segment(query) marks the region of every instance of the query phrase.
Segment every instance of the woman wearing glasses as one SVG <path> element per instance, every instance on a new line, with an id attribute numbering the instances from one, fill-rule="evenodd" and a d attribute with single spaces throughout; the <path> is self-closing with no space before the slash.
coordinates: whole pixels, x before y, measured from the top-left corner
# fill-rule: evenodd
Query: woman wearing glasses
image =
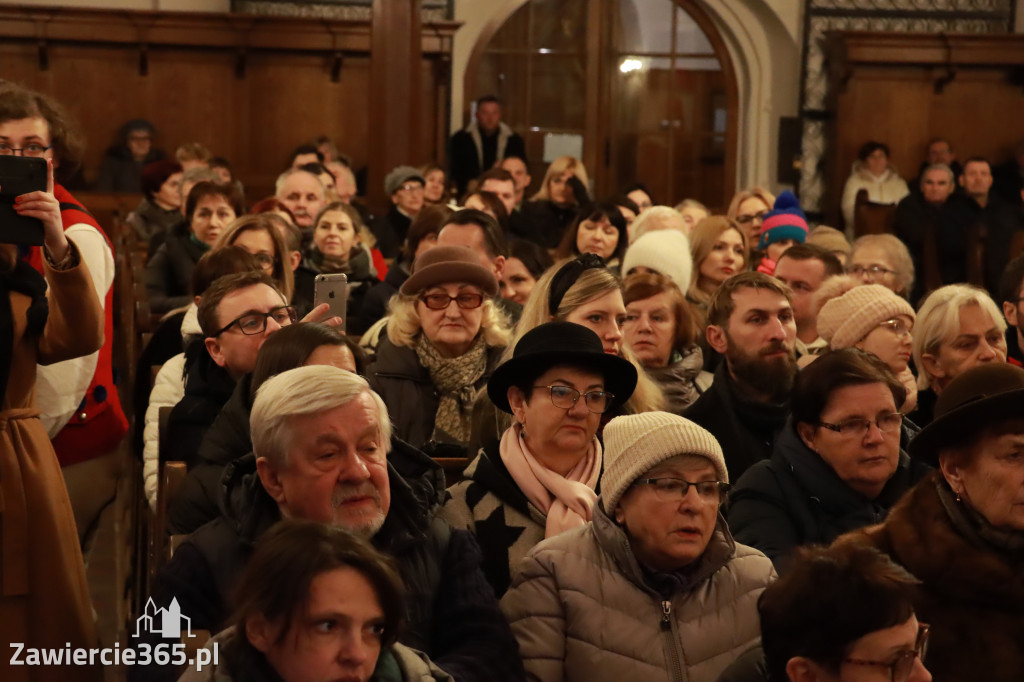
<path id="1" fill-rule="evenodd" d="M 388 405 L 396 436 L 434 456 L 465 456 L 465 448 L 470 436 L 470 414 L 478 391 L 484 387 L 509 339 L 508 323 L 496 308 L 493 300 L 499 290 L 494 273 L 481 265 L 475 253 L 463 245 L 430 248 L 417 257 L 411 275 L 392 299 L 385 338 L 380 341 L 375 362 L 368 370 L 368 382 Z"/>
<path id="2" fill-rule="evenodd" d="M 601 480 L 601 496 L 592 511 L 592 523 L 581 525 L 535 547 L 518 566 L 501 606 L 518 640 L 528 679 L 554 682 L 687 679 L 696 682 L 714 682 L 730 662 L 755 643 L 760 635 L 756 601 L 775 575 L 771 562 L 760 552 L 735 542 L 719 512 L 729 483 L 722 449 L 710 432 L 681 417 L 662 411 L 613 418 L 604 428 L 605 470 Z"/>
<path id="3" fill-rule="evenodd" d="M 908 298 L 913 287 L 915 275 L 913 260 L 906 246 L 896 237 L 890 234 L 864 235 L 854 242 L 846 270 L 866 284 L 881 284 L 903 298 Z"/>
<path id="4" fill-rule="evenodd" d="M 760 187 L 756 187 L 738 192 L 731 200 L 727 213 L 727 217 L 738 225 L 744 232 L 747 242 L 755 244 L 759 241 L 762 222 L 765 215 L 774 206 L 776 197 L 765 189 Z"/>
<path id="5" fill-rule="evenodd" d="M 900 497 L 928 472 L 928 467 L 912 460 L 899 448 L 903 418 L 896 407 L 904 402 L 906 390 L 877 356 L 855 348 L 827 352 L 798 374 L 791 397 L 792 411 L 790 422 L 777 439 L 771 459 L 758 462 L 744 473 L 730 497 L 729 524 L 737 540 L 753 545 L 771 558 L 779 572 L 786 570 L 796 547 L 812 544 L 826 544 L 845 532 L 880 522 Z"/>
<path id="6" fill-rule="evenodd" d="M 602 447 L 596 436 L 603 415 L 628 400 L 637 382 L 637 369 L 627 360 L 604 352 L 600 338 L 590 329 L 568 322 L 549 322 L 530 330 L 516 345 L 513 356 L 499 367 L 488 382 L 488 395 L 497 408 L 513 416 L 513 422 L 498 441 L 488 442 L 464 473 L 466 480 L 453 486 L 443 513 L 453 526 L 487 536 L 482 541 L 484 571 L 499 598 L 509 586 L 511 572 L 528 550 L 541 541 L 591 520 L 602 463 Z"/>
<path id="7" fill-rule="evenodd" d="M 834 277 L 821 286 L 817 295 L 818 314 L 817 323 L 818 332 L 832 350 L 855 347 L 873 354 L 880 358 L 907 390 L 907 399 L 898 409 L 906 415 L 915 408 L 917 400 L 917 380 L 908 366 L 912 353 L 915 312 L 908 302 L 883 286 L 875 284 L 862 285 L 852 277 Z M 809 363 L 817 356 L 806 356 Z"/>
<path id="8" fill-rule="evenodd" d="M 214 249 L 230 245 L 239 246 L 256 258 L 262 271 L 273 279 L 278 288 L 289 302 L 293 302 L 294 284 L 294 274 L 284 236 L 275 222 L 278 218 L 265 214 L 243 216 L 230 223 L 215 244 Z M 298 313 L 303 316 L 309 310 L 303 310 Z"/>
<path id="9" fill-rule="evenodd" d="M 928 667 L 938 682 L 984 679 L 988 682 L 1018 682 L 1024 679 L 1024 453 L 1024 420 L 1021 409 L 1024 399 L 1024 370 L 1004 362 L 975 367 L 954 378 L 939 397 L 933 422 L 910 443 L 910 456 L 939 468 L 903 497 L 880 526 L 863 529 L 839 541 L 879 548 L 922 582 L 914 594 L 915 611 L 931 628 Z"/>

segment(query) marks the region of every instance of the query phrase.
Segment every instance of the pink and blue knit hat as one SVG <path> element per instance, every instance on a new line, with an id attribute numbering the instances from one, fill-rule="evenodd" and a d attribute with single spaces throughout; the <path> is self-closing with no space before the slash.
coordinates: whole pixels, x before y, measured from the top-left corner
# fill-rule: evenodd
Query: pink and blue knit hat
<path id="1" fill-rule="evenodd" d="M 777 197 L 773 209 L 764 215 L 757 250 L 763 251 L 769 244 L 786 239 L 792 239 L 799 243 L 803 243 L 806 239 L 808 232 L 808 227 L 806 217 L 799 204 L 798 200 L 791 191 L 785 190 Z"/>

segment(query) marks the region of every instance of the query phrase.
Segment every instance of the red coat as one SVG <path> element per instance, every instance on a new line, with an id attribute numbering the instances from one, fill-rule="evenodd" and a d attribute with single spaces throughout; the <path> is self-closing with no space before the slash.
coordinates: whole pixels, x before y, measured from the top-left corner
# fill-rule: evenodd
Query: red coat
<path id="1" fill-rule="evenodd" d="M 53 445 L 62 467 L 74 464 L 107 454 L 115 449 L 128 430 L 128 423 L 121 406 L 112 373 L 113 319 L 113 287 L 109 287 L 104 299 L 104 344 L 100 350 L 96 370 L 82 402 L 69 422 L 53 439 Z M 93 216 L 62 186 L 55 185 L 54 194 L 60 203 L 62 219 L 65 230 L 75 224 L 84 223 L 95 227 L 104 238 L 109 248 L 113 250 L 109 239 Z M 42 272 L 42 247 L 36 247 L 31 250 L 29 261 L 34 268 Z"/>

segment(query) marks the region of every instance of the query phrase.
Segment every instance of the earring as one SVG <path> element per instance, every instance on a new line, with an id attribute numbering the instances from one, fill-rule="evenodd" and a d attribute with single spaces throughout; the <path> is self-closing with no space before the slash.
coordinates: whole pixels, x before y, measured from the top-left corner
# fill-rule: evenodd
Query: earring
<path id="1" fill-rule="evenodd" d="M 958 491 L 956 491 L 955 496 L 955 500 L 957 503 L 961 503 L 962 501 L 961 493 Z"/>

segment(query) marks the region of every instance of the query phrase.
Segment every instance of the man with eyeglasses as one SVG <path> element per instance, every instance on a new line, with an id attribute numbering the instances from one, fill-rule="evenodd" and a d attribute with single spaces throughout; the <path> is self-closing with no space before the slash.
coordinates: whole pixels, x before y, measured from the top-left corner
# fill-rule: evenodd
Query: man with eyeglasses
<path id="1" fill-rule="evenodd" d="M 104 344 L 98 352 L 81 358 L 39 367 L 36 382 L 38 407 L 61 464 L 80 537 L 84 541 L 86 533 L 103 508 L 115 494 L 120 465 L 116 449 L 128 428 L 113 378 L 112 350 L 116 339 L 113 324 L 113 284 L 115 272 L 112 246 L 96 219 L 57 181 L 53 188 L 65 234 L 76 246 L 91 275 L 97 295 L 104 308 Z M 42 94 L 9 82 L 0 83 L 0 154 L 40 158 L 50 161 L 57 176 L 63 170 L 73 170 L 79 163 L 80 139 L 73 123 L 57 102 Z M 42 247 L 32 247 L 25 258 L 39 273 L 43 271 Z"/>
<path id="2" fill-rule="evenodd" d="M 185 349 L 185 396 L 172 410 L 168 427 L 173 436 L 169 441 L 168 459 L 187 461 L 190 467 L 195 463 L 202 438 L 231 395 L 238 380 L 254 368 L 259 350 L 270 334 L 296 321 L 295 312 L 265 273 L 251 271 L 224 276 L 216 280 L 204 293 L 199 304 L 198 320 L 204 339 L 202 344 L 195 342 Z"/>
<path id="3" fill-rule="evenodd" d="M 371 230 L 377 239 L 377 247 L 385 258 L 394 258 L 398 256 L 398 252 L 407 235 L 409 227 L 424 206 L 424 195 L 425 179 L 417 169 L 409 166 L 398 166 L 386 175 L 384 185 L 386 194 L 390 197 L 392 205 L 387 213 L 377 218 L 371 225 Z"/>

